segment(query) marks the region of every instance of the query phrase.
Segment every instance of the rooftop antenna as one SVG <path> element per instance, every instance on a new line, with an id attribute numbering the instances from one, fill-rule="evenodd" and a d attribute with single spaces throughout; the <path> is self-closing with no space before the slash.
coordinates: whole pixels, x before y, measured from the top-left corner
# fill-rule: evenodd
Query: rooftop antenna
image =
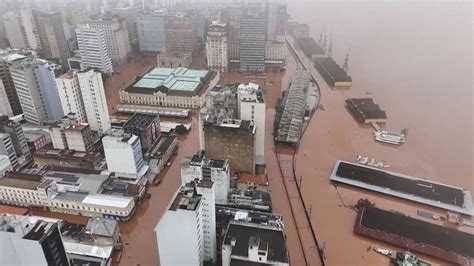
<path id="1" fill-rule="evenodd" d="M 330 35 L 329 46 L 327 51 L 327 55 L 328 57 L 332 57 L 332 28 L 331 26 Z"/>
<path id="2" fill-rule="evenodd" d="M 319 45 L 322 46 L 323 40 L 323 34 L 325 30 L 325 25 L 323 25 L 323 27 L 320 33 L 319 39 L 318 42 Z"/>
<path id="3" fill-rule="evenodd" d="M 348 61 L 351 48 L 351 45 L 350 45 L 344 61 L 343 68 L 343 69 L 347 74 L 348 70 Z"/>

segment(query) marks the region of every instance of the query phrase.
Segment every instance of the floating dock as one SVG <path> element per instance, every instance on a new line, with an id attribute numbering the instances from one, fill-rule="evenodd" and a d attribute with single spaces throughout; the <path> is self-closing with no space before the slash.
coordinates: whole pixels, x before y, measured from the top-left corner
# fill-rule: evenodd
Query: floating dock
<path id="1" fill-rule="evenodd" d="M 349 98 L 345 100 L 345 102 L 348 109 L 352 114 L 359 122 L 367 124 L 370 123 L 385 123 L 387 119 L 386 112 L 381 109 L 379 105 L 374 102 L 372 98 Z"/>
<path id="2" fill-rule="evenodd" d="M 329 85 L 334 88 L 350 88 L 352 85 L 352 79 L 333 59 L 329 57 L 318 57 L 313 59 L 315 63 L 314 65 L 317 70 L 328 84 Z"/>
<path id="3" fill-rule="evenodd" d="M 415 177 L 367 166 L 344 161 L 338 160 L 330 176 L 330 181 L 346 184 L 365 189 L 405 199 L 451 211 L 472 216 L 474 213 L 474 209 L 472 203 L 471 193 L 464 189 Z"/>
<path id="4" fill-rule="evenodd" d="M 397 213 L 371 207 L 362 207 L 358 212 L 354 227 L 354 233 L 382 241 L 396 245 L 405 249 L 415 251 L 447 261 L 455 264 L 464 265 L 474 265 L 474 235 L 446 227 L 419 220 Z"/>

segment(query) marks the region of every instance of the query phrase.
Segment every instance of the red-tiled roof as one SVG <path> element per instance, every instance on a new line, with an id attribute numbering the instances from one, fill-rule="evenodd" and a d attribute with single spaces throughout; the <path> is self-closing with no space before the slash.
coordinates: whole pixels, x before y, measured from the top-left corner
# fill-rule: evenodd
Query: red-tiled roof
<path id="1" fill-rule="evenodd" d="M 239 176 L 239 178 L 238 182 L 241 183 L 246 183 L 250 182 L 258 184 L 256 185 L 267 186 L 268 184 L 268 176 L 265 174 L 260 175 L 256 175 L 246 172 L 241 172 Z"/>
<path id="2" fill-rule="evenodd" d="M 0 205 L 0 214 L 3 213 L 13 214 L 18 215 L 25 215 L 27 214 L 29 210 L 26 208 L 16 207 L 5 205 Z"/>

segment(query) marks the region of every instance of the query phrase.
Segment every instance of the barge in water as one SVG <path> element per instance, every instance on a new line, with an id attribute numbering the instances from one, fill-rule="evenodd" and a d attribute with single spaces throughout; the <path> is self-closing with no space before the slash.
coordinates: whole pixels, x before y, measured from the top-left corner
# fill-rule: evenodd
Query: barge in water
<path id="1" fill-rule="evenodd" d="M 419 220 L 400 214 L 372 207 L 362 207 L 358 211 L 354 229 L 355 233 L 402 247 L 406 249 L 415 251 L 435 257 L 455 264 L 466 265 L 474 265 L 474 235 L 454 229 Z"/>
<path id="2" fill-rule="evenodd" d="M 397 173 L 363 165 L 338 160 L 330 176 L 330 181 L 342 183 L 390 195 L 424 204 L 459 213 L 474 216 L 474 209 L 472 205 L 472 200 L 470 192 L 464 189 L 448 185 Z"/>
<path id="3" fill-rule="evenodd" d="M 315 63 L 314 65 L 317 70 L 321 75 L 327 83 L 330 86 L 334 88 L 350 88 L 352 85 L 352 79 L 334 60 L 330 57 L 318 57 L 313 59 Z"/>

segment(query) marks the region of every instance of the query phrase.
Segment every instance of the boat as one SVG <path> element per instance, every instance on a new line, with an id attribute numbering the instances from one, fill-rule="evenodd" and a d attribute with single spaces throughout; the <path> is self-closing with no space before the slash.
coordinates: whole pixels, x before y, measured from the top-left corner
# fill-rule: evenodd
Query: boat
<path id="1" fill-rule="evenodd" d="M 374 134 L 375 140 L 386 143 L 397 145 L 402 145 L 404 142 L 405 144 L 405 135 L 403 134 L 393 133 L 385 131 L 379 130 L 381 131 L 374 131 Z"/>
<path id="2" fill-rule="evenodd" d="M 392 259 L 393 264 L 397 266 L 430 266 L 432 265 L 428 263 L 418 259 L 415 255 L 408 251 L 407 251 L 403 253 L 401 252 L 397 252 L 396 256 Z"/>
<path id="3" fill-rule="evenodd" d="M 392 256 L 392 251 L 388 250 L 389 249 L 379 248 L 373 248 L 374 251 L 385 256 L 389 256 L 388 257 Z"/>

